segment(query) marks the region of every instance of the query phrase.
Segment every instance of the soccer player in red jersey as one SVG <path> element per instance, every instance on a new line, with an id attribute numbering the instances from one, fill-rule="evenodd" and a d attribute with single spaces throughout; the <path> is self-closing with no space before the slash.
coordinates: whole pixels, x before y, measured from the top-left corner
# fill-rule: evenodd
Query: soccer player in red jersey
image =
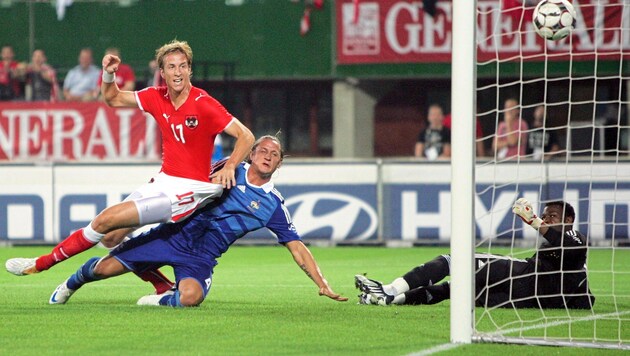
<path id="1" fill-rule="evenodd" d="M 192 74 L 192 50 L 186 42 L 175 40 L 156 50 L 156 59 L 166 87 L 151 87 L 138 91 L 121 91 L 115 82 L 115 74 L 121 62 L 117 56 L 106 54 L 102 61 L 103 71 L 101 93 L 108 106 L 138 108 L 152 115 L 158 124 L 162 136 L 163 154 L 161 171 L 150 183 L 140 187 L 122 202 L 105 209 L 85 227 L 74 232 L 54 248 L 51 253 L 37 258 L 10 258 L 6 264 L 7 271 L 17 275 L 33 274 L 46 270 L 57 263 L 86 250 L 102 241 L 105 246 L 114 247 L 137 228 L 154 223 L 175 222 L 185 218 L 220 195 L 224 188 L 229 189 L 235 185 L 235 169 L 250 151 L 255 137 L 241 122 L 230 114 L 222 105 L 203 90 L 192 86 L 190 79 Z M 223 169 L 210 176 L 215 136 L 223 131 L 236 139 L 234 149 Z M 153 275 L 140 276 L 156 285 L 158 294 L 171 285 L 164 283 L 165 277 L 158 272 Z"/>

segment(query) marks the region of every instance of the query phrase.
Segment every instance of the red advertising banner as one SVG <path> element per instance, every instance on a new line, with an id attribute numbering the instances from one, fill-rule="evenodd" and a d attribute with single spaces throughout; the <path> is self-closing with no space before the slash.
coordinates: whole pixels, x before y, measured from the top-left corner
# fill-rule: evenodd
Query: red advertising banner
<path id="1" fill-rule="evenodd" d="M 94 103 L 0 102 L 0 160 L 21 161 L 114 161 L 118 162 L 129 161 L 159 161 L 161 154 L 161 140 L 159 130 L 152 116 L 137 109 L 113 109 L 102 103 Z"/>
<path id="2" fill-rule="evenodd" d="M 566 60 L 570 52 L 572 60 L 590 60 L 594 59 L 619 60 L 621 55 L 630 55 L 630 18 L 628 9 L 624 9 L 624 0 L 611 0 L 607 1 L 589 0 L 572 1 L 577 15 L 576 27 L 572 36 L 560 41 L 546 41 L 536 34 L 531 20 L 534 5 L 523 10 L 519 1 L 479 0 L 477 4 L 478 10 L 477 36 L 478 60 L 521 58 L 528 61 L 557 60 Z M 437 0 L 435 17 L 424 12 L 422 1 L 386 0 L 345 0 L 336 2 L 337 64 L 391 63 L 450 62 L 452 41 L 452 2 L 448 0 Z M 506 8 L 507 3 L 517 3 L 520 9 Z"/>

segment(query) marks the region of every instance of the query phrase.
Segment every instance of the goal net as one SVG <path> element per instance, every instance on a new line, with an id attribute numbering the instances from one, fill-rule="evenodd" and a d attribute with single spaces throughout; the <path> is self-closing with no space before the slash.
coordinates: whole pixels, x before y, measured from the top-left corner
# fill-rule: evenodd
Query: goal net
<path id="1" fill-rule="evenodd" d="M 572 0 L 577 15 L 576 27 L 571 36 L 559 41 L 544 40 L 535 33 L 531 14 L 538 1 L 512 1 L 514 8 L 505 8 L 506 1 L 477 0 L 476 55 L 476 117 L 486 136 L 476 138 L 484 143 L 487 157 L 478 157 L 474 166 L 474 191 L 475 251 L 524 259 L 531 257 L 544 238 L 512 213 L 512 204 L 520 197 L 528 198 L 539 216 L 548 201 L 564 200 L 574 206 L 576 215 L 574 227 L 588 237 L 587 271 L 590 290 L 596 298 L 593 310 L 496 307 L 474 308 L 472 341 L 630 349 L 630 158 L 629 154 L 630 54 L 630 4 L 625 0 Z M 499 128 L 509 115 L 518 141 L 503 147 L 494 144 Z M 453 143 L 461 139 L 453 131 Z M 459 36 L 454 24 L 454 37 Z"/>

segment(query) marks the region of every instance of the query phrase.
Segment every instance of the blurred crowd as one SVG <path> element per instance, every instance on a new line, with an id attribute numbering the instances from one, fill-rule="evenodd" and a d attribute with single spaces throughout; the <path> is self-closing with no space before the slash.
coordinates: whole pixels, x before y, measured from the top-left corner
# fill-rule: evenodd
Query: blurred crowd
<path id="1" fill-rule="evenodd" d="M 561 128 L 549 127 L 546 106 L 542 104 L 536 106 L 533 110 L 533 117 L 529 119 L 521 118 L 522 108 L 517 99 L 509 98 L 504 101 L 502 113 L 495 132 L 490 134 L 484 135 L 479 119 L 476 120 L 475 139 L 476 158 L 493 157 L 499 160 L 505 160 L 514 159 L 519 157 L 537 160 L 547 160 L 564 155 L 566 150 L 561 149 L 561 140 L 558 132 Z M 432 160 L 449 160 L 451 156 L 451 136 L 452 118 L 450 114 L 445 115 L 442 107 L 435 103 L 430 105 L 428 109 L 426 122 L 417 139 L 414 150 L 414 156 L 419 159 Z M 489 142 L 491 147 L 486 147 L 486 142 Z"/>
<path id="2" fill-rule="evenodd" d="M 37 49 L 32 52 L 30 62 L 22 62 L 15 59 L 14 49 L 10 45 L 6 45 L 1 48 L 0 79 L 0 101 L 42 101 L 53 102 L 64 101 L 87 102 L 100 100 L 100 89 L 102 78 L 102 69 L 94 63 L 94 54 L 91 48 L 84 48 L 80 49 L 77 60 L 77 65 L 70 69 L 61 82 L 58 77 L 55 68 L 48 63 L 45 51 L 41 49 Z M 116 84 L 123 90 L 134 91 L 136 86 L 136 76 L 132 67 L 125 63 L 121 63 L 116 73 Z M 164 84 L 155 60 L 151 60 L 148 64 L 146 76 L 147 86 L 159 86 Z M 221 135 L 216 135 L 213 162 L 223 157 L 222 139 Z M 112 47 L 105 50 L 105 54 L 112 54 L 122 58 L 119 48 Z"/>
<path id="3" fill-rule="evenodd" d="M 30 61 L 20 61 L 16 59 L 14 49 L 9 45 L 4 45 L 1 50 L 0 75 L 0 101 L 48 101 L 52 102 L 63 101 L 92 101 L 99 100 L 100 91 L 101 71 L 100 66 L 94 65 L 94 54 L 91 48 L 82 48 L 79 52 L 76 65 L 68 71 L 64 78 L 59 78 L 56 69 L 48 63 L 45 51 L 41 49 L 37 49 L 32 52 Z M 132 67 L 126 64 L 121 64 L 116 77 L 118 86 L 124 90 L 135 90 L 136 76 Z M 149 85 L 158 84 L 160 79 L 156 64 L 150 63 L 148 69 Z M 105 54 L 121 55 L 119 49 L 114 47 L 106 49 Z"/>

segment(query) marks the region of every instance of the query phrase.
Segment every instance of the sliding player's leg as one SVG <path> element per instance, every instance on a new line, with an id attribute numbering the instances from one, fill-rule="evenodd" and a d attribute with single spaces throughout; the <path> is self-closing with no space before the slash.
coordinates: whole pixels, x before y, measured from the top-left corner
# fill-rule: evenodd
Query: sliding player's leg
<path id="1" fill-rule="evenodd" d="M 182 307 L 186 307 L 197 306 L 203 302 L 211 288 L 213 271 L 216 264 L 215 256 L 210 253 L 204 254 L 198 251 L 206 251 L 203 249 L 192 251 L 183 251 L 180 247 L 169 252 L 169 261 L 167 264 L 172 265 L 175 273 L 177 287 L 175 291 L 171 291 L 162 294 L 145 296 L 139 299 L 137 304 L 142 305 Z M 168 239 L 168 243 L 181 238 L 178 234 Z"/>
<path id="2" fill-rule="evenodd" d="M 16 275 L 23 275 L 32 274 L 47 270 L 56 264 L 89 249 L 100 242 L 108 232 L 123 227 L 127 227 L 138 226 L 138 210 L 134 202 L 130 201 L 117 204 L 104 210 L 91 222 L 84 228 L 76 230 L 56 246 L 52 250 L 49 254 L 43 255 L 37 258 L 17 258 L 9 259 L 6 264 L 7 271 Z"/>
<path id="3" fill-rule="evenodd" d="M 80 288 L 85 284 L 123 274 L 130 271 L 118 261 L 110 256 L 102 257 L 94 257 L 90 259 L 85 263 L 72 275 L 68 279 L 58 286 L 52 294 L 49 300 L 49 304 L 65 304 L 70 297 Z"/>
<path id="4" fill-rule="evenodd" d="M 133 272 L 141 279 L 152 284 L 156 290 L 156 294 L 162 294 L 174 288 L 175 284 L 165 275 L 158 269 L 152 269 L 154 270 L 149 270 L 139 273 Z M 100 243 L 111 251 L 121 243 L 129 239 L 135 228 L 128 228 L 126 229 L 121 229 L 115 230 L 107 234 Z"/>
<path id="5" fill-rule="evenodd" d="M 97 244 L 103 238 L 104 234 L 95 231 L 90 223 L 84 228 L 76 230 L 65 239 L 53 248 L 49 254 L 43 255 L 38 258 L 14 258 L 7 260 L 5 266 L 8 272 L 19 276 L 37 273 L 44 271 L 50 268 L 54 265 L 90 248 Z"/>
<path id="6" fill-rule="evenodd" d="M 162 194 L 156 196 L 127 200 L 104 210 L 87 226 L 74 232 L 55 247 L 49 254 L 43 255 L 38 258 L 17 258 L 9 259 L 6 263 L 6 268 L 8 272 L 19 276 L 36 273 L 47 270 L 56 264 L 88 249 L 99 243 L 109 233 L 119 229 L 134 228 L 153 223 L 170 221 L 172 215 L 170 199 L 166 195 Z"/>
<path id="7" fill-rule="evenodd" d="M 170 291 L 166 293 L 155 295 L 148 295 L 140 298 L 137 303 L 139 305 L 160 306 L 183 307 L 190 307 L 197 306 L 202 303 L 208 290 L 196 279 L 189 277 L 178 282 L 175 291 Z"/>

